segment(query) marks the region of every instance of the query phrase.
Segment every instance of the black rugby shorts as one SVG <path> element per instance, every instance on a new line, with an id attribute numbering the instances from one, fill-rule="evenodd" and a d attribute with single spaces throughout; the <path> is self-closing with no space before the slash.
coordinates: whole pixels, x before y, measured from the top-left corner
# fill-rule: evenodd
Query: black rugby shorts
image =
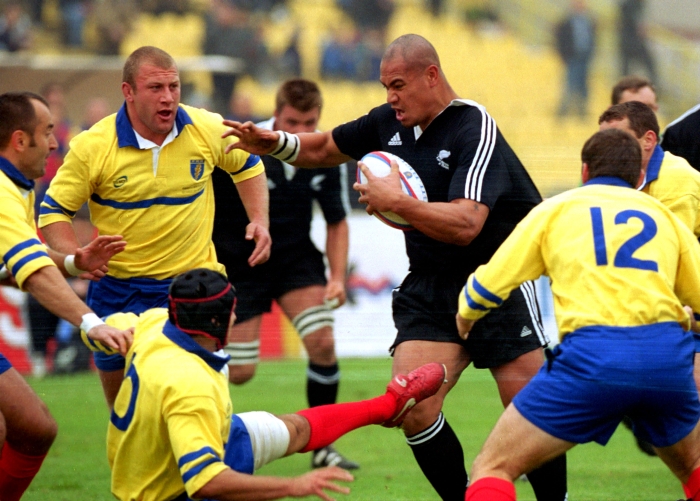
<path id="1" fill-rule="evenodd" d="M 398 332 L 396 339 L 390 350 L 392 354 L 397 345 L 405 341 L 420 340 L 457 343 L 465 347 L 469 352 L 472 363 L 478 368 L 498 367 L 526 353 L 546 345 L 539 308 L 534 293 L 534 284 L 530 283 L 513 291 L 506 301 L 477 322 L 466 341 L 460 338 L 457 331 L 455 319 L 458 308 L 458 297 L 466 281 L 466 277 L 453 273 L 410 272 L 399 287 L 394 290 L 392 304 L 394 322 Z M 523 291 L 523 287 L 528 291 L 527 298 Z"/>

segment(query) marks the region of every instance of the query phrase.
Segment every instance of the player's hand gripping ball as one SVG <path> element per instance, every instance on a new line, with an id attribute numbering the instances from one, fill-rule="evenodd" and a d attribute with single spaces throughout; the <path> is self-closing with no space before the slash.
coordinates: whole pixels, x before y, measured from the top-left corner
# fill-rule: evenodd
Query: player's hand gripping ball
<path id="1" fill-rule="evenodd" d="M 403 192 L 416 199 L 427 203 L 428 199 L 424 185 L 422 181 L 416 172 L 409 164 L 399 157 L 388 152 L 376 151 L 364 156 L 360 161 L 367 166 L 374 176 L 381 177 L 387 176 L 391 170 L 391 159 L 395 160 L 399 168 L 399 173 Z M 405 219 L 390 211 L 384 212 L 374 212 L 374 216 L 384 223 L 391 227 L 406 231 L 414 228 Z M 357 171 L 357 182 L 363 184 L 367 184 L 367 179 L 358 166 Z"/>

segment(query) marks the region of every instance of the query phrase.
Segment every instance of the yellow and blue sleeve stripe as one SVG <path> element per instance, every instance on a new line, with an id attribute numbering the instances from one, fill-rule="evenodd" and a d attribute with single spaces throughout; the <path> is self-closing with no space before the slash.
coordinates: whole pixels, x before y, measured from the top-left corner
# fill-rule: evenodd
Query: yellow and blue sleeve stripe
<path id="1" fill-rule="evenodd" d="M 473 320 L 481 318 L 492 309 L 500 306 L 504 303 L 504 299 L 495 294 L 479 283 L 474 274 L 469 277 L 459 297 L 459 313 L 462 317 Z"/>
<path id="2" fill-rule="evenodd" d="M 212 447 L 206 446 L 199 450 L 183 455 L 178 461 L 178 466 L 181 472 L 182 479 L 185 484 L 190 480 L 200 473 L 208 466 L 215 463 L 221 463 L 221 459 L 214 449 Z"/>
<path id="3" fill-rule="evenodd" d="M 46 193 L 40 207 L 40 215 L 57 214 L 61 214 L 73 218 L 77 211 L 71 211 L 60 205 L 57 201 L 47 194 Z"/>
<path id="4" fill-rule="evenodd" d="M 22 288 L 24 280 L 37 270 L 46 266 L 55 266 L 55 264 L 48 254 L 44 245 L 37 238 L 34 238 L 24 241 L 14 246 L 4 254 L 3 261 L 16 279 Z"/>

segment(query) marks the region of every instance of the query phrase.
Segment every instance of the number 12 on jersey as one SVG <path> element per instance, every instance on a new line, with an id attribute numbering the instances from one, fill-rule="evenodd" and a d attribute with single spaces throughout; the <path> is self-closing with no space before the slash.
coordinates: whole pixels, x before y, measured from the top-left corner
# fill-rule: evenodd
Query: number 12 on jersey
<path id="1" fill-rule="evenodd" d="M 637 210 L 623 210 L 615 215 L 614 221 L 615 225 L 626 224 L 632 219 L 639 219 L 642 223 L 641 231 L 624 242 L 617 251 L 612 266 L 623 268 L 633 268 L 658 272 L 658 265 L 656 261 L 635 258 L 633 254 L 656 236 L 658 229 L 656 223 L 652 217 L 645 213 Z M 599 267 L 608 265 L 606 240 L 601 207 L 590 207 L 596 263 Z"/>

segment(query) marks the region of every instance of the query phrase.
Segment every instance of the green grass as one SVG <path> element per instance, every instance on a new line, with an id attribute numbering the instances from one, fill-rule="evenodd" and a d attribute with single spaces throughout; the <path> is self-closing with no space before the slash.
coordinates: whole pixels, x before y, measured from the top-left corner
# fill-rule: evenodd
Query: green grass
<path id="1" fill-rule="evenodd" d="M 59 435 L 40 472 L 25 495 L 22 501 L 97 501 L 113 499 L 109 491 L 109 472 L 105 451 L 106 426 L 108 415 L 97 376 L 93 373 L 74 376 L 64 376 L 29 381 L 51 410 L 59 425 Z M 574 501 L 671 501 L 682 497 L 681 486 L 658 459 L 647 457 L 637 450 L 630 432 L 621 427 L 605 449 L 593 443 L 577 447 L 569 453 L 569 500 Z M 361 463 L 350 496 L 337 498 L 357 501 L 396 500 L 410 501 L 437 500 L 436 495 L 418 468 L 400 431 L 371 426 L 354 432 L 337 442 L 339 450 Z M 446 402 L 445 414 L 463 444 L 468 468 L 502 409 L 495 385 L 488 371 L 479 371 L 469 368 Z M 305 361 L 262 362 L 254 380 L 241 387 L 231 387 L 235 411 L 266 410 L 278 414 L 292 412 L 305 407 Z M 391 361 L 387 359 L 346 359 L 341 361 L 342 375 L 340 400 L 345 401 L 369 398 L 383 392 L 389 377 Z M 308 470 L 310 459 L 307 453 L 283 459 L 262 468 L 261 474 L 290 476 L 301 474 Z M 535 500 L 528 483 L 517 482 L 518 500 Z"/>

